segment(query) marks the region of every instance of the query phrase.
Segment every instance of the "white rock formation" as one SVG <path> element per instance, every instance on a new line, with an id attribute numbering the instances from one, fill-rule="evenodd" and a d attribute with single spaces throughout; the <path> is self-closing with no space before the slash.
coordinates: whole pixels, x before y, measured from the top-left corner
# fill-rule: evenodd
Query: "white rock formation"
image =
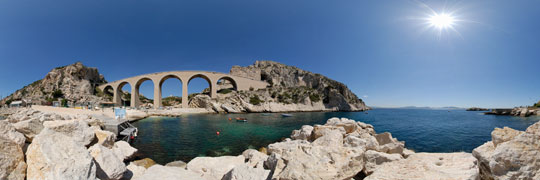
<path id="1" fill-rule="evenodd" d="M 259 168 L 253 168 L 246 164 L 244 164 L 235 167 L 226 174 L 225 174 L 221 180 L 265 180 L 269 177 L 270 170 L 266 170 L 261 167 Z"/>
<path id="2" fill-rule="evenodd" d="M 525 132 L 513 130 L 509 128 L 495 129 L 492 134 L 492 140 L 473 150 L 473 154 L 478 160 L 480 177 L 483 179 L 540 179 L 540 122 L 537 122 L 529 127 Z"/>
<path id="3" fill-rule="evenodd" d="M 199 180 L 208 179 L 208 177 L 204 178 L 201 177 L 201 174 L 198 174 L 194 172 L 177 167 L 171 167 L 159 165 L 153 165 L 146 170 L 142 176 L 135 178 L 135 180 Z M 217 178 L 212 178 L 215 179 L 221 179 L 221 177 Z"/>
<path id="4" fill-rule="evenodd" d="M 96 165 L 92 157 L 86 148 L 81 143 L 74 140 L 74 138 L 67 136 L 66 133 L 60 133 L 52 129 L 45 128 L 36 136 L 26 152 L 26 158 L 28 166 L 27 171 L 27 179 L 48 179 L 52 180 L 65 179 L 96 179 Z"/>
<path id="5" fill-rule="evenodd" d="M 382 165 L 383 163 L 401 160 L 403 157 L 399 154 L 390 154 L 379 152 L 373 150 L 369 150 L 364 153 L 364 155 L 365 167 L 363 171 L 364 173 L 369 175 L 370 174 L 378 168 L 378 166 Z"/>
<path id="6" fill-rule="evenodd" d="M 126 179 L 127 180 L 132 179 L 136 179 L 140 178 L 145 172 L 146 170 L 147 169 L 142 166 L 138 166 L 132 162 L 131 161 L 127 167 L 126 167 L 127 169 L 125 173 L 124 174 L 122 179 Z"/>
<path id="7" fill-rule="evenodd" d="M 264 165 L 264 160 L 265 162 L 268 158 L 268 155 L 265 154 L 253 149 L 247 149 L 249 150 L 245 150 L 242 154 L 245 158 L 245 160 L 249 167 L 263 167 Z"/>
<path id="8" fill-rule="evenodd" d="M 101 130 L 101 128 L 97 126 L 93 126 L 90 128 L 92 128 L 94 132 L 96 137 L 98 140 L 97 144 L 103 145 L 104 146 L 108 148 L 112 148 L 114 146 L 116 138 L 116 135 L 113 133 L 109 131 L 107 131 Z"/>
<path id="9" fill-rule="evenodd" d="M 202 174 L 203 179 L 211 180 L 220 179 L 228 172 L 236 166 L 244 164 L 245 157 L 242 155 L 237 156 L 232 156 L 210 157 L 197 157 L 190 161 L 187 165 L 187 169 L 194 172 L 198 174 Z"/>
<path id="10" fill-rule="evenodd" d="M 99 179 L 114 179 L 114 180 L 122 178 L 123 174 L 127 170 L 125 165 L 122 159 L 115 154 L 112 149 L 110 149 L 100 144 L 96 144 L 91 147 L 88 150 L 94 159 L 98 166 L 97 167 L 96 174 Z"/>
<path id="11" fill-rule="evenodd" d="M 124 141 L 118 141 L 114 143 L 114 145 L 112 149 L 113 151 L 116 155 L 118 157 L 122 160 L 125 160 L 131 158 L 137 151 L 137 149 L 130 146 L 129 143 L 128 143 Z"/>
<path id="12" fill-rule="evenodd" d="M 42 123 L 37 119 L 28 119 L 30 120 L 21 121 L 14 124 L 13 125 L 17 131 L 22 133 L 27 138 L 25 139 L 29 142 L 32 142 L 33 138 L 38 134 L 39 134 L 44 127 Z"/>
<path id="13" fill-rule="evenodd" d="M 77 120 L 67 120 L 63 121 L 48 121 L 44 122 L 43 126 L 49 129 L 63 134 L 67 136 L 72 138 L 75 142 L 79 143 L 85 146 L 89 145 L 94 139 L 95 138 L 94 129 L 93 131 L 85 121 Z"/>
<path id="14" fill-rule="evenodd" d="M 292 134 L 291 135 L 291 139 L 296 140 L 309 140 L 312 138 L 310 137 L 313 130 L 313 127 L 309 125 L 304 125 L 298 130 L 293 130 Z"/>
<path id="15" fill-rule="evenodd" d="M 5 137 L 5 134 L 0 134 L 0 179 L 10 179 L 23 180 L 25 179 L 26 171 L 27 166 L 24 160 L 24 156 L 22 148 L 20 147 L 18 143 L 12 140 Z"/>
<path id="16" fill-rule="evenodd" d="M 12 125 L 12 124 L 6 121 L 1 120 L 0 123 L 0 133 L 2 136 L 3 137 L 15 143 L 20 147 L 22 148 L 23 147 L 26 140 L 26 139 L 22 133 L 17 132 L 15 128 Z"/>
<path id="17" fill-rule="evenodd" d="M 469 153 L 416 153 L 405 159 L 401 160 L 384 163 L 376 168 L 373 173 L 365 178 L 365 180 L 383 180 L 406 179 L 427 179 L 470 180 L 477 180 L 478 170 L 475 162 L 475 158 Z"/>

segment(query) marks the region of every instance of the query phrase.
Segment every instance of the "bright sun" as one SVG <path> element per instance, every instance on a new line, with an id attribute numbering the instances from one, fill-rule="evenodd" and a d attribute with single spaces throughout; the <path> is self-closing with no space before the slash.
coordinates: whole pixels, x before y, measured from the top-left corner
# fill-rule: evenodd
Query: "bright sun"
<path id="1" fill-rule="evenodd" d="M 429 19 L 429 23 L 440 30 L 448 28 L 452 28 L 452 25 L 453 27 L 455 21 L 454 17 L 453 17 L 448 14 L 444 14 L 444 13 L 442 14 L 436 14 L 432 15 Z"/>

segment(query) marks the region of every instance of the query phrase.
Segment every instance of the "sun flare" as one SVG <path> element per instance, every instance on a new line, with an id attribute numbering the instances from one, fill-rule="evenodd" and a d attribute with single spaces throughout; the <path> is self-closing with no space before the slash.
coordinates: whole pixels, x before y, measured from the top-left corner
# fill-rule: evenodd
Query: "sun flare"
<path id="1" fill-rule="evenodd" d="M 443 14 L 435 14 L 433 15 L 428 19 L 430 24 L 435 27 L 441 30 L 441 29 L 452 28 L 455 22 L 455 18 L 448 14 L 441 13 Z"/>

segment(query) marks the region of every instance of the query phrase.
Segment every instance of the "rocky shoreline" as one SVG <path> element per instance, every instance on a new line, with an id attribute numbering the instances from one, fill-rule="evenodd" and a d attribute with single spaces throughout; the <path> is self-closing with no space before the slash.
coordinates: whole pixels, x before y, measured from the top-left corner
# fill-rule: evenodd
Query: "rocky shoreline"
<path id="1" fill-rule="evenodd" d="M 540 115 L 540 109 L 536 108 L 520 107 L 514 107 L 516 108 L 508 109 L 493 109 L 489 112 L 485 112 L 484 114 L 489 115 L 502 115 L 517 116 L 526 117 L 534 115 Z"/>
<path id="2" fill-rule="evenodd" d="M 100 120 L 89 116 L 70 116 L 40 112 L 30 109 L 22 109 L 0 121 L 0 179 L 205 179 L 209 180 L 216 179 L 230 180 L 236 179 L 376 179 L 540 179 L 540 166 L 537 155 L 540 154 L 540 122 L 533 124 L 525 131 L 518 131 L 506 127 L 502 129 L 496 128 L 492 133 L 492 140 L 477 148 L 471 153 L 458 152 L 454 153 L 416 153 L 405 148 L 405 142 L 399 141 L 389 133 L 376 133 L 372 125 L 344 118 L 331 118 L 324 125 L 304 126 L 292 132 L 290 138 L 269 145 L 259 151 L 250 149 L 237 156 L 205 157 L 197 157 L 187 163 L 179 161 L 160 165 L 147 158 L 139 160 L 133 158 L 137 150 L 124 141 L 116 141 L 116 135 L 100 128 Z"/>

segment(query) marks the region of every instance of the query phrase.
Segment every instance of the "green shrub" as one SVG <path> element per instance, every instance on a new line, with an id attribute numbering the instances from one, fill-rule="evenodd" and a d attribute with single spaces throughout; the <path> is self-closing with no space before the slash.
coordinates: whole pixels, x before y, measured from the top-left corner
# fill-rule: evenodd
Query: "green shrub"
<path id="1" fill-rule="evenodd" d="M 319 95 L 317 94 L 310 94 L 309 97 L 312 102 L 319 102 L 321 100 Z"/>
<path id="2" fill-rule="evenodd" d="M 62 107 L 68 107 L 67 104 L 67 100 L 66 99 L 62 99 L 61 104 Z"/>
<path id="3" fill-rule="evenodd" d="M 255 96 L 250 97 L 250 103 L 254 105 L 258 105 L 262 102 L 264 101 L 260 100 L 258 95 L 253 95 Z"/>
<path id="4" fill-rule="evenodd" d="M 218 93 L 223 94 L 227 94 L 232 92 L 232 90 L 230 89 L 222 89 L 218 91 Z"/>
<path id="5" fill-rule="evenodd" d="M 10 99 L 5 102 L 7 104 L 5 105 L 10 105 L 13 100 L 14 99 Z"/>

